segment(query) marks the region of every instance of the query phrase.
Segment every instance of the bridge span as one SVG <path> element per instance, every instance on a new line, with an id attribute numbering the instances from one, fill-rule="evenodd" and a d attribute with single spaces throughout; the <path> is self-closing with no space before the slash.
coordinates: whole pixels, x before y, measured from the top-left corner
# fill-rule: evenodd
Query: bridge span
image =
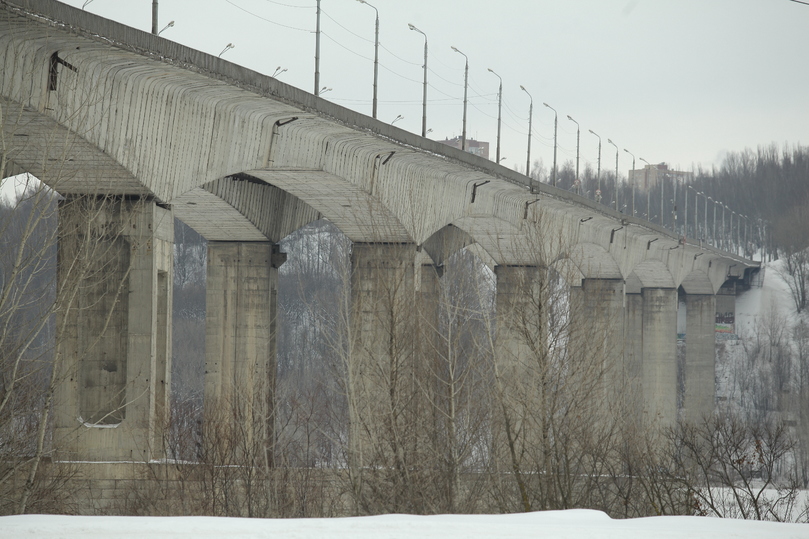
<path id="1" fill-rule="evenodd" d="M 60 289 L 73 286 L 84 309 L 65 310 L 60 319 L 69 329 L 59 344 L 63 380 L 57 394 L 54 441 L 64 456 L 81 460 L 148 460 L 160 456 L 156 440 L 169 406 L 173 217 L 179 218 L 208 239 L 205 400 L 232 396 L 275 369 L 275 301 L 279 268 L 285 259 L 277 244 L 296 229 L 321 218 L 331 221 L 352 241 L 352 294 L 360 363 L 386 353 L 378 336 L 392 333 L 378 310 L 391 282 L 406 282 L 399 293 L 412 300 L 419 290 L 435 290 L 447 259 L 461 249 L 470 249 L 492 267 L 497 278 L 498 351 L 516 361 L 529 352 L 513 325 L 549 268 L 559 272 L 585 303 L 597 296 L 601 304 L 592 317 L 610 322 L 606 360 L 639 388 L 642 403 L 636 412 L 652 423 L 671 424 L 677 417 L 677 293 L 687 300 L 687 330 L 684 410 L 691 419 L 714 410 L 714 336 L 717 296 L 758 268 L 758 263 L 716 249 L 566 191 L 539 183 L 503 166 L 388 125 L 232 63 L 50 0 L 0 0 L 0 104 L 6 173 L 30 172 L 61 195 Z M 86 285 L 86 275 L 77 282 L 62 265 L 89 237 L 106 247 L 93 263 L 125 287 Z M 268 399 L 257 394 L 248 400 L 253 407 Z"/>

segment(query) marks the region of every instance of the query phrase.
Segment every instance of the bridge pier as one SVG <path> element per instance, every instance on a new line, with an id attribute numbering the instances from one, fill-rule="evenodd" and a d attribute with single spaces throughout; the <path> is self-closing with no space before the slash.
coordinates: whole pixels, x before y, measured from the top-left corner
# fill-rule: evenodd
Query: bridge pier
<path id="1" fill-rule="evenodd" d="M 168 421 L 168 406 L 170 390 L 173 234 L 173 213 L 146 199 L 69 195 L 59 204 L 58 293 L 60 307 L 57 311 L 57 381 L 54 398 L 54 428 L 53 443 L 57 459 L 93 461 L 148 461 L 163 456 L 162 432 Z"/>
<path id="2" fill-rule="evenodd" d="M 495 306 L 497 331 L 495 343 L 496 360 L 509 369 L 519 369 L 520 365 L 534 362 L 538 356 L 545 353 L 543 349 L 547 340 L 547 314 L 543 311 L 547 284 L 542 281 L 546 274 L 546 270 L 536 266 L 512 265 L 497 265 L 494 270 L 496 278 L 496 302 Z"/>
<path id="3" fill-rule="evenodd" d="M 238 442 L 248 444 L 253 440 L 268 440 L 272 434 L 272 405 L 275 386 L 276 358 L 276 320 L 278 277 L 278 267 L 282 261 L 276 245 L 270 242 L 236 242 L 208 241 L 206 289 L 206 348 L 204 388 L 204 413 L 206 429 L 212 441 L 222 433 L 216 429 L 229 425 L 246 434 L 247 438 Z"/>
<path id="4" fill-rule="evenodd" d="M 349 466 L 355 470 L 383 459 L 390 463 L 389 458 L 400 459 L 406 458 L 406 447 L 412 433 L 406 431 L 417 406 L 415 399 L 402 398 L 415 393 L 417 371 L 415 364 L 417 347 L 414 337 L 418 320 L 415 304 L 415 264 L 417 253 L 415 243 L 365 243 L 355 242 L 352 247 L 350 284 L 351 308 L 349 323 L 350 347 L 347 351 L 347 385 L 346 390 L 349 412 Z M 387 455 L 388 449 L 380 441 L 393 439 L 403 442 L 394 455 Z"/>
<path id="5" fill-rule="evenodd" d="M 674 425 L 677 418 L 677 368 L 676 361 L 677 311 L 678 303 L 677 290 L 673 288 L 642 288 L 642 313 L 641 335 L 642 343 L 642 383 L 643 409 L 647 425 L 665 427 Z"/>
<path id="6" fill-rule="evenodd" d="M 686 422 L 696 423 L 713 413 L 715 400 L 715 340 L 716 296 L 712 294 L 690 294 L 686 293 L 686 346 L 685 389 L 683 403 Z"/>
<path id="7" fill-rule="evenodd" d="M 595 353 L 603 358 L 601 386 L 605 388 L 604 395 L 613 410 L 626 396 L 627 375 L 624 354 L 625 340 L 624 283 L 623 279 L 608 279 L 584 278 L 580 287 L 571 287 L 571 312 L 574 323 L 580 325 L 576 339 L 587 339 L 586 346 L 592 346 Z"/>

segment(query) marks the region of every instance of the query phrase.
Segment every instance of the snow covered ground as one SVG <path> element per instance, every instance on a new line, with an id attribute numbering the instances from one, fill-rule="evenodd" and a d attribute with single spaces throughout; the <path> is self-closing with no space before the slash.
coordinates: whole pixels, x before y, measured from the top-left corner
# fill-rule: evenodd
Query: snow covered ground
<path id="1" fill-rule="evenodd" d="M 789 289 L 786 283 L 779 274 L 779 270 L 782 266 L 781 260 L 768 263 L 762 269 L 763 275 L 763 283 L 761 287 L 754 286 L 750 289 L 739 294 L 736 299 L 736 325 L 735 332 L 739 335 L 749 335 L 753 333 L 755 327 L 762 316 L 768 316 L 774 313 L 792 327 L 798 320 L 798 315 Z"/>
<path id="2" fill-rule="evenodd" d="M 602 512 L 589 510 L 569 510 L 507 515 L 450 515 L 428 516 L 393 515 L 331 519 L 248 519 L 205 517 L 94 517 L 29 515 L 0 517 L 0 536 L 5 539 L 28 538 L 128 538 L 169 539 L 199 537 L 319 539 L 408 538 L 431 539 L 474 538 L 548 538 L 659 539 L 674 538 L 809 539 L 809 524 L 792 524 L 699 517 L 658 517 L 624 520 L 612 520 Z"/>

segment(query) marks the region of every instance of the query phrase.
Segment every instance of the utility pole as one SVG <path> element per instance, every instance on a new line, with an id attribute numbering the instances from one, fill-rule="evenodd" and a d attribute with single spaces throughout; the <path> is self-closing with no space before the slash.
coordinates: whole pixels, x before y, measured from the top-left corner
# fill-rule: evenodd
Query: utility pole
<path id="1" fill-rule="evenodd" d="M 154 36 L 158 34 L 158 0 L 153 0 L 152 5 L 152 27 L 151 32 Z"/>

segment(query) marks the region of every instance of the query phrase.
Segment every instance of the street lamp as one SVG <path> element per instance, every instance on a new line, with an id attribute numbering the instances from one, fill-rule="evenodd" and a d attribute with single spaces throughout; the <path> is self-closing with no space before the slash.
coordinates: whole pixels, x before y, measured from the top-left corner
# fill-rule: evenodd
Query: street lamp
<path id="1" fill-rule="evenodd" d="M 319 96 L 320 80 L 320 73 L 319 69 L 320 57 L 320 29 L 321 7 L 320 9 L 321 0 L 316 0 L 316 37 L 315 60 L 314 89 L 315 96 Z"/>
<path id="2" fill-rule="evenodd" d="M 746 256 L 748 245 L 748 229 L 750 226 L 750 220 L 748 216 L 739 213 L 739 217 L 745 219 L 744 234 L 744 240 L 742 246 L 742 256 Z M 741 232 L 739 239 L 741 243 Z"/>
<path id="3" fill-rule="evenodd" d="M 159 32 L 157 31 L 158 23 L 158 0 L 153 0 L 152 5 L 152 24 L 151 33 L 159 36 Z M 86 4 L 89 2 L 85 2 L 85 6 Z"/>
<path id="4" fill-rule="evenodd" d="M 223 50 L 219 53 L 218 57 L 220 57 L 226 52 L 231 49 L 235 48 L 235 45 L 231 44 L 233 43 L 228 43 Z"/>
<path id="5" fill-rule="evenodd" d="M 426 137 L 426 126 L 427 122 L 426 118 L 427 106 L 427 68 L 428 46 L 426 34 L 413 25 L 411 24 L 407 24 L 410 30 L 418 32 L 424 36 L 424 62 L 423 69 L 424 73 L 423 92 L 423 107 L 422 130 L 422 137 Z"/>
<path id="6" fill-rule="evenodd" d="M 645 169 L 644 182 L 647 195 L 647 199 L 646 212 L 647 220 L 652 221 L 649 219 L 650 211 L 650 191 L 648 183 L 648 175 L 649 167 L 651 166 L 649 162 L 643 158 L 639 156 L 639 160 L 644 162 L 646 165 Z"/>
<path id="7" fill-rule="evenodd" d="M 555 109 L 546 103 L 542 104 L 554 112 L 554 148 L 553 161 L 552 184 L 555 188 L 556 185 L 557 171 L 557 131 L 558 117 L 556 109 Z"/>
<path id="8" fill-rule="evenodd" d="M 159 35 L 158 36 L 164 31 L 169 28 L 174 27 L 176 21 L 172 20 L 155 35 Z"/>
<path id="9" fill-rule="evenodd" d="M 278 78 L 276 77 L 287 71 L 287 68 L 283 68 L 280 66 L 278 66 L 271 77 L 272 78 Z"/>
<path id="10" fill-rule="evenodd" d="M 729 251 L 732 247 L 734 254 L 737 252 L 736 247 L 736 242 L 734 241 L 733 226 L 733 216 L 737 213 L 729 208 L 727 208 L 731 211 L 729 228 L 730 236 Z"/>
<path id="11" fill-rule="evenodd" d="M 687 185 L 685 191 L 683 191 L 683 195 L 685 195 L 685 218 L 683 221 L 685 224 L 683 228 L 683 235 L 687 237 L 688 235 L 688 189 L 690 189 L 696 193 L 698 191 L 689 185 Z M 697 198 L 694 194 L 694 237 L 700 236 L 697 232 L 698 228 L 697 223 Z"/>
<path id="12" fill-rule="evenodd" d="M 608 143 L 613 145 L 616 149 L 616 160 L 615 171 L 614 188 L 615 210 L 618 211 L 618 171 L 619 155 L 619 151 L 620 151 L 618 147 L 612 140 L 608 138 Z"/>
<path id="13" fill-rule="evenodd" d="M 400 114 L 401 115 L 397 115 L 397 116 L 391 123 L 391 125 L 395 124 L 398 121 L 404 119 L 404 117 Z"/>
<path id="14" fill-rule="evenodd" d="M 601 157 L 601 137 L 590 128 L 589 132 L 597 137 L 599 141 L 598 150 L 597 173 L 597 179 L 596 202 L 601 202 L 601 184 L 600 179 Z"/>
<path id="15" fill-rule="evenodd" d="M 635 175 L 634 171 L 635 167 L 635 155 L 627 149 L 624 149 L 625 152 L 630 154 L 633 158 L 632 167 L 632 176 L 631 191 L 632 201 L 631 208 L 632 216 L 635 217 Z"/>
<path id="16" fill-rule="evenodd" d="M 376 13 L 375 20 L 375 45 L 374 68 L 373 91 L 372 112 L 372 116 L 375 120 L 377 117 L 377 101 L 378 79 L 378 61 L 379 39 L 379 16 L 377 8 L 365 0 L 357 0 L 357 1 L 374 9 Z"/>
<path id="17" fill-rule="evenodd" d="M 468 56 L 454 46 L 450 46 L 452 50 L 464 56 L 465 60 L 464 83 L 463 115 L 462 134 L 462 139 L 461 150 L 466 151 L 467 116 L 467 102 L 468 80 Z"/>
<path id="18" fill-rule="evenodd" d="M 487 70 L 492 73 L 499 78 L 498 103 L 498 113 L 497 136 L 496 159 L 497 164 L 501 161 L 500 155 L 501 125 L 501 120 L 502 98 L 502 78 L 495 72 L 490 68 Z"/>
<path id="19" fill-rule="evenodd" d="M 324 94 L 330 91 L 332 91 L 332 88 L 330 87 L 323 86 L 320 90 L 319 94 Z"/>
<path id="20" fill-rule="evenodd" d="M 579 196 L 581 194 L 581 186 L 579 176 L 579 152 L 580 132 L 580 128 L 579 123 L 575 120 L 569 115 L 566 115 L 568 119 L 573 122 L 577 125 L 577 142 L 576 165 L 576 175 L 575 184 L 577 188 Z"/>
<path id="21" fill-rule="evenodd" d="M 525 86 L 520 85 L 521 90 L 522 90 L 528 95 L 530 100 L 529 113 L 528 143 L 527 149 L 526 168 L 526 176 L 530 177 L 530 158 L 531 142 L 532 122 L 533 100 L 531 94 L 523 87 Z"/>

